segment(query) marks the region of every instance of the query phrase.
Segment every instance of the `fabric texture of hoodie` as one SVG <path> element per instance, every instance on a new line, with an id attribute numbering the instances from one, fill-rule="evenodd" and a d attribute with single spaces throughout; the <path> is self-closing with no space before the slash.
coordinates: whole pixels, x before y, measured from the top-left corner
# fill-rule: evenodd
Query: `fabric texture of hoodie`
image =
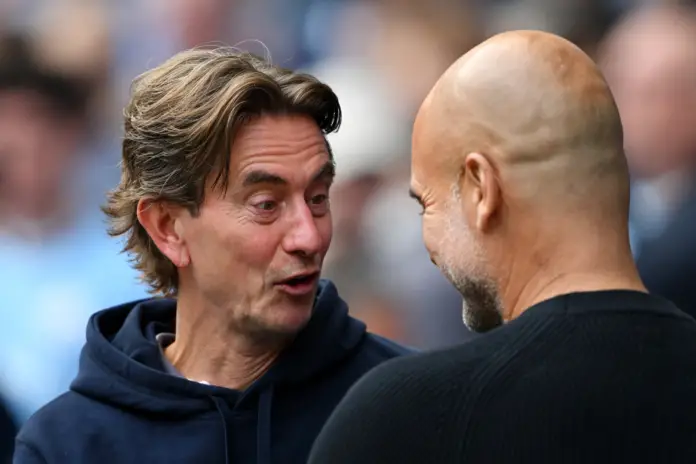
<path id="1" fill-rule="evenodd" d="M 14 460 L 16 464 L 43 463 L 98 464 L 121 463 L 214 463 L 304 464 L 315 438 L 334 408 L 351 386 L 366 372 L 391 358 L 407 354 L 410 350 L 380 337 L 367 333 L 365 324 L 348 316 L 348 309 L 332 283 L 322 280 L 311 320 L 266 374 L 242 392 L 199 383 L 166 373 L 156 335 L 174 331 L 176 304 L 174 300 L 160 299 L 142 300 L 102 311 L 91 317 L 87 329 L 87 341 L 81 355 L 79 372 L 69 391 L 41 409 L 24 425 L 17 438 Z"/>

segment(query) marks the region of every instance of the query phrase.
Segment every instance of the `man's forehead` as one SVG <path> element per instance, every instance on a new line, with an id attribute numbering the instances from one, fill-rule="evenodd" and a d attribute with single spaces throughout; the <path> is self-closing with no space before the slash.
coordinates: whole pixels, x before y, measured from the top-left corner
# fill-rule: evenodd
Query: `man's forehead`
<path id="1" fill-rule="evenodd" d="M 419 115 L 414 126 L 412 141 L 412 164 L 426 170 L 442 163 L 445 158 L 451 153 L 453 149 L 448 131 L 451 123 L 444 121 L 431 111 L 426 113 Z"/>
<path id="2" fill-rule="evenodd" d="M 412 148 L 411 171 L 411 182 L 412 186 L 421 182 L 419 179 L 423 176 L 423 170 L 426 166 L 423 165 L 427 163 L 428 154 L 430 148 L 424 135 L 423 132 L 422 126 L 416 122 L 412 138 Z"/>
<path id="3" fill-rule="evenodd" d="M 412 153 L 414 163 L 423 157 L 428 157 L 433 148 L 436 137 L 434 133 L 436 128 L 433 124 L 434 115 L 430 97 L 421 107 L 416 117 L 413 128 L 412 141 Z"/>
<path id="4" fill-rule="evenodd" d="M 437 148 L 431 142 L 428 137 L 421 137 L 416 144 L 414 139 L 412 162 L 411 167 L 411 190 L 420 196 L 427 190 L 431 189 L 433 185 L 438 183 L 440 156 L 437 152 Z"/>
<path id="5" fill-rule="evenodd" d="M 252 120 L 241 127 L 230 147 L 226 176 L 223 165 L 211 179 L 214 187 L 223 182 L 216 176 L 221 175 L 225 178 L 224 185 L 234 190 L 244 189 L 256 185 L 270 185 L 303 186 L 319 178 L 331 181 L 334 175 L 332 158 L 325 138 L 314 121 L 307 117 L 291 115 L 265 115 Z"/>
<path id="6" fill-rule="evenodd" d="M 420 108 L 413 126 L 412 145 L 412 164 L 411 187 L 420 192 L 427 189 L 433 189 L 447 176 L 452 156 L 457 149 L 453 135 L 457 129 L 455 120 L 456 116 L 447 100 L 446 82 L 438 82 L 423 103 Z"/>
<path id="7" fill-rule="evenodd" d="M 231 148 L 235 155 L 239 157 L 244 155 L 271 154 L 275 152 L 299 151 L 319 147 L 323 152 L 328 149 L 325 138 L 316 122 L 306 115 L 260 115 L 241 125 L 234 138 Z"/>

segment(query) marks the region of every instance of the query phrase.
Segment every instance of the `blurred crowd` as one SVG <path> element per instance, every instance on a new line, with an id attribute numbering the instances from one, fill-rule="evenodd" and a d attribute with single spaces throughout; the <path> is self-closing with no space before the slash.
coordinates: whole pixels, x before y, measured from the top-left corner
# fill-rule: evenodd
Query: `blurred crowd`
<path id="1" fill-rule="evenodd" d="M 631 225 L 633 249 L 647 285 L 696 315 L 692 276 L 696 277 L 696 200 L 693 178 L 696 164 L 696 15 L 676 2 L 641 2 L 626 0 L 167 0 L 1 0 L 0 11 L 0 392 L 17 423 L 66 389 L 75 374 L 87 317 L 96 310 L 149 295 L 116 240 L 108 238 L 100 208 L 106 191 L 117 184 L 121 109 L 128 98 L 129 83 L 136 75 L 182 49 L 204 44 L 224 43 L 270 57 L 274 63 L 311 72 L 334 87 L 344 108 L 344 126 L 331 139 L 339 173 L 332 197 L 336 235 L 323 274 L 335 281 L 355 316 L 366 321 L 372 331 L 427 350 L 465 341 L 469 335 L 461 322 L 461 298 L 430 262 L 421 240 L 419 206 L 408 197 L 410 133 L 414 113 L 429 88 L 451 62 L 485 37 L 509 29 L 544 29 L 567 37 L 596 58 L 606 73 L 624 121 L 626 147 L 634 179 Z M 640 5 L 660 3 L 661 7 L 633 10 Z"/>

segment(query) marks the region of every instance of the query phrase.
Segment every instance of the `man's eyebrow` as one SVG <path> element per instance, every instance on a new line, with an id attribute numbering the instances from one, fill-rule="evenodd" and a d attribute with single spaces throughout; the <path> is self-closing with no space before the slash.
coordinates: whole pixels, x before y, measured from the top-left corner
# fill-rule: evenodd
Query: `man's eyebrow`
<path id="1" fill-rule="evenodd" d="M 254 170 L 246 174 L 242 184 L 244 188 L 260 184 L 287 185 L 288 181 L 280 176 L 261 170 Z M 333 162 L 327 162 L 316 172 L 312 178 L 312 183 L 322 180 L 327 180 L 332 181 L 335 176 L 335 167 Z"/>
<path id="2" fill-rule="evenodd" d="M 423 205 L 423 202 L 420 196 L 411 188 L 409 190 L 409 196 L 414 199 L 421 205 Z"/>
<path id="3" fill-rule="evenodd" d="M 280 176 L 261 170 L 255 170 L 249 172 L 245 177 L 242 183 L 243 187 L 248 187 L 260 184 L 286 185 L 288 182 Z"/>
<path id="4" fill-rule="evenodd" d="M 335 170 L 335 166 L 333 162 L 329 161 L 322 166 L 315 174 L 312 179 L 312 183 L 322 180 L 328 180 L 329 182 L 333 181 L 336 173 Z"/>

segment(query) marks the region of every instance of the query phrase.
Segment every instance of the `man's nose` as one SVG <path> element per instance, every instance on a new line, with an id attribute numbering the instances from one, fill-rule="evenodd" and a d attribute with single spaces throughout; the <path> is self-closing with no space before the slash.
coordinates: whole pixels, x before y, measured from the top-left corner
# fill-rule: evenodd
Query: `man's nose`
<path id="1" fill-rule="evenodd" d="M 323 241 L 322 236 L 317 226 L 316 218 L 312 214 L 308 206 L 304 204 L 297 209 L 294 216 L 291 220 L 291 224 L 283 242 L 283 247 L 288 254 L 301 254 L 307 256 L 313 256 L 320 252 L 323 246 Z"/>

